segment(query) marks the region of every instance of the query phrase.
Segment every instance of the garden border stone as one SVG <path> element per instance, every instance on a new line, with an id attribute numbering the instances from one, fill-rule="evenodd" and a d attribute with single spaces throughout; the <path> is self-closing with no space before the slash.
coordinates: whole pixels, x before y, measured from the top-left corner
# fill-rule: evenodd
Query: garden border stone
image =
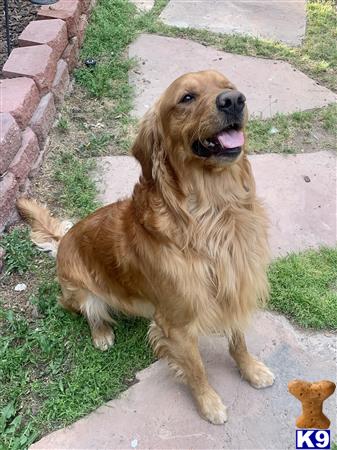
<path id="1" fill-rule="evenodd" d="M 19 37 L 19 46 L 14 49 L 5 63 L 2 72 L 4 79 L 0 80 L 1 96 L 1 120 L 2 128 L 0 144 L 0 234 L 17 219 L 15 204 L 18 193 L 26 192 L 29 188 L 29 177 L 35 176 L 43 160 L 49 132 L 55 118 L 57 110 L 61 106 L 70 81 L 70 74 L 78 63 L 79 53 L 90 13 L 96 0 L 60 0 L 53 5 L 43 6 L 39 8 L 36 20 L 30 22 Z"/>

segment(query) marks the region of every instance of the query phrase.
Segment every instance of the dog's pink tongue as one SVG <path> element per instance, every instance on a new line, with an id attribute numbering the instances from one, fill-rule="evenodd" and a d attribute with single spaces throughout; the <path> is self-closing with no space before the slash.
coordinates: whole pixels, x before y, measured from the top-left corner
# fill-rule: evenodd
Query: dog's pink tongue
<path id="1" fill-rule="evenodd" d="M 244 143 L 244 135 L 242 131 L 230 130 L 231 131 L 222 132 L 217 135 L 217 138 L 222 146 L 222 147 L 230 149 L 238 147 L 241 147 Z"/>

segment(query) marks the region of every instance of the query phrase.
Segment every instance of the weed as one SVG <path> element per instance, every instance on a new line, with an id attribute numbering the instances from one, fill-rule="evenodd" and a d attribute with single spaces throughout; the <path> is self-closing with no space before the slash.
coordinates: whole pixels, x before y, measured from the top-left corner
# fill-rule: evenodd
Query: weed
<path id="1" fill-rule="evenodd" d="M 58 121 L 57 123 L 57 127 L 61 133 L 67 133 L 69 130 L 69 124 L 67 118 L 63 116 L 61 116 Z"/>
<path id="2" fill-rule="evenodd" d="M 16 228 L 9 233 L 4 235 L 1 241 L 1 244 L 5 250 L 5 265 L 7 274 L 17 273 L 21 275 L 31 269 L 34 262 L 34 259 L 38 253 L 34 245 L 31 243 L 29 235 L 29 229 L 25 227 L 26 228 Z"/>
<path id="3" fill-rule="evenodd" d="M 112 138 L 111 134 L 106 132 L 96 133 L 96 134 L 91 132 L 89 136 L 89 140 L 85 143 L 81 144 L 78 149 L 78 152 L 81 157 L 91 157 L 98 156 L 102 155 L 106 153 L 106 148 Z"/>

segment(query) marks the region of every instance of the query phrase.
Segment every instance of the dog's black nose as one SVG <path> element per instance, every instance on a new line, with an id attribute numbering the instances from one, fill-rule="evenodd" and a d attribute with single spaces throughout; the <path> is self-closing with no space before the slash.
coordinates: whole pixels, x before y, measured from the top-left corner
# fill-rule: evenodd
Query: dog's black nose
<path id="1" fill-rule="evenodd" d="M 244 95 L 238 91 L 232 90 L 230 91 L 225 91 L 221 93 L 217 96 L 216 101 L 217 108 L 221 111 L 232 114 L 235 113 L 241 113 L 245 105 L 246 99 Z"/>

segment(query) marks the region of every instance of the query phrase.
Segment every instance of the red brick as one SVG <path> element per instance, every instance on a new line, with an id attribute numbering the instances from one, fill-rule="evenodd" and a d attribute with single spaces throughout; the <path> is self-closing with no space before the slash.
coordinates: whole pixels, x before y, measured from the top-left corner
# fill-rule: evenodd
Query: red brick
<path id="1" fill-rule="evenodd" d="M 26 76 L 32 78 L 36 83 L 41 94 L 46 93 L 50 88 L 56 72 L 56 68 L 57 60 L 51 48 L 47 45 L 36 45 L 27 47 L 15 48 L 11 53 L 3 68 L 3 72 L 4 76 L 10 78 L 18 76 Z"/>
<path id="2" fill-rule="evenodd" d="M 12 221 L 13 212 L 15 208 L 15 203 L 17 194 L 19 187 L 18 183 L 12 173 L 7 173 L 4 177 L 0 178 L 0 233 L 2 232 L 8 223 Z"/>
<path id="3" fill-rule="evenodd" d="M 58 63 L 55 77 L 51 89 L 54 96 L 54 101 L 56 106 L 59 106 L 63 102 L 65 94 L 68 88 L 70 79 L 68 70 L 68 66 L 66 62 L 61 58 Z"/>
<path id="4" fill-rule="evenodd" d="M 69 72 L 72 72 L 75 67 L 76 67 L 78 59 L 79 53 L 78 39 L 77 37 L 73 37 L 70 41 L 63 54 L 62 57 L 67 63 L 68 65 Z"/>
<path id="5" fill-rule="evenodd" d="M 65 21 L 58 19 L 51 19 L 53 20 L 34 21 L 30 22 L 21 34 L 18 41 L 19 46 L 32 46 L 40 44 L 46 44 L 54 50 L 56 60 L 58 60 L 68 43 L 67 27 Z"/>
<path id="6" fill-rule="evenodd" d="M 68 36 L 72 37 L 77 35 L 78 29 L 79 20 L 81 12 L 81 5 L 79 0 L 60 0 L 54 4 L 42 6 L 38 11 L 37 16 L 38 19 L 61 19 L 65 21 L 67 25 L 68 32 Z"/>
<path id="7" fill-rule="evenodd" d="M 87 22 L 87 18 L 85 14 L 82 14 L 79 21 L 78 34 L 78 46 L 81 47 L 84 39 L 85 34 L 85 30 L 87 26 L 88 20 Z"/>
<path id="8" fill-rule="evenodd" d="M 40 100 L 40 95 L 35 83 L 32 79 L 23 77 L 22 78 L 8 79 L 0 80 L 0 96 L 1 100 L 0 105 L 0 112 L 9 112 L 15 119 L 21 129 L 25 129 L 29 122 Z"/>
<path id="9" fill-rule="evenodd" d="M 30 126 L 37 138 L 39 143 L 40 149 L 42 149 L 46 141 L 49 131 L 52 126 L 56 114 L 56 110 L 54 102 L 54 98 L 52 93 L 48 93 L 41 99 L 39 104 L 37 108 L 34 113 L 30 123 Z"/>
<path id="10" fill-rule="evenodd" d="M 22 144 L 19 150 L 14 159 L 9 167 L 8 172 L 12 173 L 16 179 L 19 185 L 23 185 L 26 180 L 31 169 L 38 156 L 40 150 L 37 138 L 33 131 L 28 127 L 22 134 Z"/>
<path id="11" fill-rule="evenodd" d="M 0 175 L 6 171 L 14 157 L 18 151 L 21 145 L 22 138 L 20 129 L 12 115 L 9 113 L 0 113 Z"/>

